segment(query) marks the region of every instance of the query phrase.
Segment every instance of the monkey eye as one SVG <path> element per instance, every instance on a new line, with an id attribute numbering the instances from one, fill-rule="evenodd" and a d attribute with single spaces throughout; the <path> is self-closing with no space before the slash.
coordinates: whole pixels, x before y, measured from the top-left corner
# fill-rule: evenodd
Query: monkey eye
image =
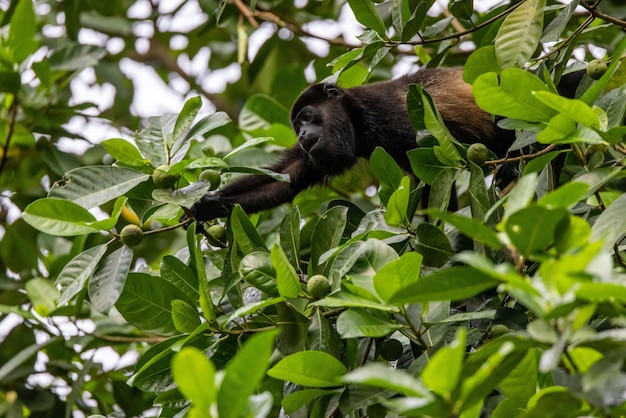
<path id="1" fill-rule="evenodd" d="M 299 116 L 299 120 L 300 119 L 307 122 L 313 122 L 313 118 L 314 118 L 313 112 L 309 109 L 303 109 Z"/>

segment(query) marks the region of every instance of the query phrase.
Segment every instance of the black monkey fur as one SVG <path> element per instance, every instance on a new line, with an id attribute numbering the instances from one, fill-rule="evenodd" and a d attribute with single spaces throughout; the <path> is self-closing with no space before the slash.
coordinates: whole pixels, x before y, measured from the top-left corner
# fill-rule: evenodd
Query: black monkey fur
<path id="1" fill-rule="evenodd" d="M 228 215 L 234 204 L 238 203 L 248 213 L 269 209 L 290 201 L 301 191 L 313 185 L 323 183 L 353 166 L 359 158 L 369 158 L 375 147 L 380 146 L 395 159 L 402 168 L 411 172 L 406 152 L 417 147 L 416 133 L 410 121 L 406 107 L 406 97 L 409 84 L 422 83 L 424 88 L 431 96 L 447 127 L 455 138 L 462 143 L 483 143 L 497 155 L 504 155 L 515 138 L 514 131 L 500 129 L 489 114 L 480 109 L 475 103 L 470 86 L 462 80 L 463 68 L 441 68 L 437 69 L 424 69 L 391 81 L 379 82 L 347 89 L 328 84 L 317 84 L 306 89 L 294 103 L 291 113 L 291 121 L 299 142 L 283 154 L 279 161 L 269 167 L 272 171 L 289 174 L 290 182 L 284 183 L 262 175 L 250 175 L 239 178 L 218 191 L 204 196 L 191 207 L 191 214 L 201 222 Z M 578 71 L 564 76 L 559 84 L 559 93 L 572 98 L 585 71 Z"/>

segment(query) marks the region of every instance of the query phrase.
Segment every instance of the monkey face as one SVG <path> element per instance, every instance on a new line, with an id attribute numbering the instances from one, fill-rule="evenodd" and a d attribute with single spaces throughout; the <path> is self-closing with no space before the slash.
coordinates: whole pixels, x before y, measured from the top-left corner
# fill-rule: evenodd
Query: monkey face
<path id="1" fill-rule="evenodd" d="M 328 173 L 339 173 L 356 162 L 355 145 L 355 137 L 352 121 L 345 104 L 344 91 L 338 87 L 326 84 L 319 84 L 311 87 L 304 92 L 295 103 L 291 115 L 293 128 L 297 135 L 300 147 L 308 157 L 310 163 Z"/>

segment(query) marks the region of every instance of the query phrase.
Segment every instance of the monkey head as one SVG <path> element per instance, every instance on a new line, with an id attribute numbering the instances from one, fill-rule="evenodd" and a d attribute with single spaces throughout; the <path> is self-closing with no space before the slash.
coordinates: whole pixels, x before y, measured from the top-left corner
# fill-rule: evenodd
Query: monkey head
<path id="1" fill-rule="evenodd" d="M 301 94 L 294 104 L 291 113 L 291 120 L 292 126 L 298 138 L 299 146 L 306 155 L 310 163 L 329 174 L 336 174 L 353 165 L 356 160 L 356 142 L 355 133 L 350 95 L 348 91 L 339 87 L 329 84 L 318 84 L 310 87 Z"/>

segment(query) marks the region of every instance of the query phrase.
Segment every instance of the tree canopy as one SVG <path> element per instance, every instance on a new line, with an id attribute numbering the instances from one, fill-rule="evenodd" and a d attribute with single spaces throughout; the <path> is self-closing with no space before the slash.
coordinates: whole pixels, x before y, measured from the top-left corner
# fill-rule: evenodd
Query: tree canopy
<path id="1" fill-rule="evenodd" d="M 626 216 L 626 123 L 626 6 L 619 0 L 526 0 L 516 1 L 352 0 L 344 1 L 147 0 L 0 0 L 0 415 L 11 417 L 130 416 L 252 417 L 291 416 L 561 417 L 626 415 Z M 345 87 L 389 79 L 418 68 L 461 66 L 479 106 L 517 135 L 509 156 L 474 156 L 448 132 L 438 112 L 420 86 L 411 86 L 406 101 L 413 123 L 432 134 L 408 155 L 414 173 L 405 173 L 383 149 L 331 183 L 301 192 L 291 204 L 249 215 L 236 205 L 229 217 L 212 221 L 200 228 L 179 219 L 198 198 L 244 172 L 290 180 L 264 168 L 298 140 L 290 127 L 289 108 L 300 92 L 313 82 L 330 79 Z M 141 82 L 150 75 L 156 88 L 181 105 L 174 113 L 147 114 L 140 102 Z M 573 100 L 559 95 L 555 87 L 566 74 L 578 70 L 587 71 Z M 516 167 L 516 179 L 505 185 L 494 180 L 504 164 Z M 358 22 L 358 38 L 347 36 L 346 21 Z M 458 211 L 449 202 L 458 195 Z"/>

